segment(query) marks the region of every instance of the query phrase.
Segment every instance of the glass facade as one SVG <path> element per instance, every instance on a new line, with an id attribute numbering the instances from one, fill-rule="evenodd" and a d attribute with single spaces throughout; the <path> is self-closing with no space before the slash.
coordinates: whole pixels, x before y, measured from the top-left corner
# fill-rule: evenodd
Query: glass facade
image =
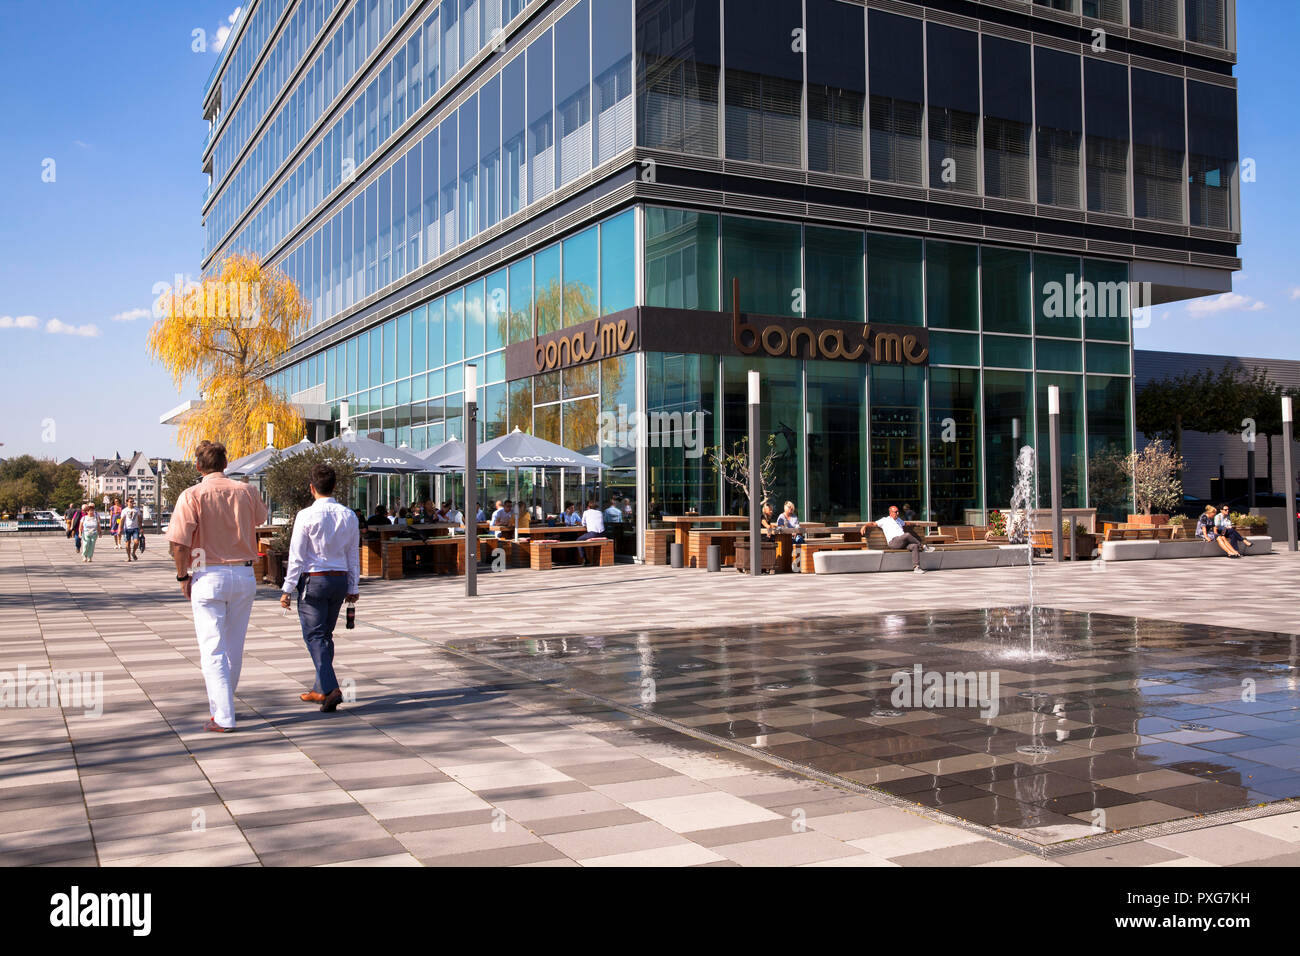
<path id="1" fill-rule="evenodd" d="M 479 366 L 481 440 L 517 427 L 605 459 L 609 472 L 525 491 L 562 500 L 614 489 L 655 511 L 738 509 L 741 504 L 698 447 L 630 447 L 607 427 L 639 414 L 698 424 L 705 446 L 729 449 L 745 432 L 746 372 L 763 373 L 763 432 L 776 461 L 772 496 L 817 521 L 875 517 L 893 502 L 939 522 L 981 521 L 986 508 L 1007 506 L 1019 447 L 1034 444 L 1046 469 L 1046 388 L 1062 389 L 1062 466 L 1068 501 L 1118 515 L 1128 506 L 1122 488 L 1090 481 L 1090 469 L 1133 443 L 1130 279 L 1139 276 L 1143 243 L 1195 258 L 1227 250 L 1240 226 L 1236 88 L 1227 54 L 1235 49 L 1235 6 L 1222 0 L 1023 0 L 1024 14 L 943 22 L 919 14 L 952 4 L 880 5 L 828 0 L 566 0 L 530 6 L 519 0 L 259 0 L 243 15 L 204 102 L 213 126 L 203 153 L 213 181 L 204 211 L 208 271 L 230 252 L 254 253 L 285 272 L 307 299 L 311 326 L 270 380 L 282 394 L 347 415 L 357 431 L 421 450 L 464 432 L 464 365 Z M 927 366 L 644 351 L 508 381 L 506 350 L 635 307 L 695 311 L 724 322 L 736 279 L 744 312 L 792 319 L 908 326 L 929 337 Z M 1051 10 L 1133 28 L 1143 53 L 1131 66 L 1088 48 L 1089 19 L 1072 25 Z"/>

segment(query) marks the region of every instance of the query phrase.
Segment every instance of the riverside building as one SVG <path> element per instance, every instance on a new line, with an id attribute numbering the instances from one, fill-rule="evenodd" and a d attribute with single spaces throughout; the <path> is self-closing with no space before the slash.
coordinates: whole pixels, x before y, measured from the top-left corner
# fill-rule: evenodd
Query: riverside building
<path id="1" fill-rule="evenodd" d="M 606 461 L 603 476 L 568 474 L 543 500 L 631 496 L 640 527 L 652 510 L 716 512 L 737 506 L 706 454 L 676 436 L 675 420 L 703 428 L 704 444 L 730 450 L 746 431 L 746 371 L 762 371 L 762 423 L 777 457 L 773 494 L 816 520 L 852 520 L 907 503 L 921 517 L 956 523 L 1008 504 L 1017 448 L 1036 443 L 1046 469 L 1046 388 L 1060 387 L 1065 504 L 1121 514 L 1129 505 L 1089 486 L 1089 462 L 1102 450 L 1133 446 L 1133 308 L 1230 290 L 1240 236 L 1233 0 L 943 0 L 931 3 L 831 0 L 255 0 L 245 6 L 206 92 L 206 269 L 232 251 L 255 252 L 293 277 L 311 305 L 311 324 L 270 378 L 278 389 L 319 416 L 317 434 L 338 432 L 343 414 L 357 431 L 421 449 L 462 434 L 464 365 L 478 365 L 480 439 L 520 428 Z M 616 423 L 641 422 L 642 442 Z"/>

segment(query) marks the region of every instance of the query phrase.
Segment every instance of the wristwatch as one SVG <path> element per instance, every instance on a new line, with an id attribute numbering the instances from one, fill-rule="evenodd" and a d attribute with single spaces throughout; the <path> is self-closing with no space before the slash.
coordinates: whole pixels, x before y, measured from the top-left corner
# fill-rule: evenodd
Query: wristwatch
<path id="1" fill-rule="evenodd" d="M 177 575 L 175 579 L 179 582 L 184 582 L 190 580 L 191 576 L 189 573 L 182 575 Z"/>

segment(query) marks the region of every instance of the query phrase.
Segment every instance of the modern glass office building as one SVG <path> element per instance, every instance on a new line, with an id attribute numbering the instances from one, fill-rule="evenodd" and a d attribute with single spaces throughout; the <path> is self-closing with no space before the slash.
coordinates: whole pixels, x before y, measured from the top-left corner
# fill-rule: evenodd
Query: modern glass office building
<path id="1" fill-rule="evenodd" d="M 659 510 L 737 508 L 704 447 L 731 449 L 745 431 L 747 370 L 762 372 L 763 423 L 775 461 L 773 494 L 815 519 L 855 519 L 901 503 L 934 520 L 959 522 L 1008 503 L 1017 448 L 1035 444 L 1046 468 L 1046 388 L 1060 386 L 1065 503 L 1119 514 L 1128 503 L 1088 471 L 1101 452 L 1133 446 L 1132 308 L 1230 290 L 1240 240 L 1234 0 L 532 0 L 255 0 L 245 7 L 206 92 L 206 269 L 233 251 L 255 252 L 293 277 L 311 306 L 311 325 L 269 377 L 293 401 L 328 410 L 318 431 L 337 431 L 343 414 L 357 430 L 420 449 L 463 434 L 464 365 L 479 366 L 481 439 L 518 427 L 598 457 L 610 467 L 602 476 L 568 475 L 543 500 L 614 491 L 633 499 L 640 528 Z"/>

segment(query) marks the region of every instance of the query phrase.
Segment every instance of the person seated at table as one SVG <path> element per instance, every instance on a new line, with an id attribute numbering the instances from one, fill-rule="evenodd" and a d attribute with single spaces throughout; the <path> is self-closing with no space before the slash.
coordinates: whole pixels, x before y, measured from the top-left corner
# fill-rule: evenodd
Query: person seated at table
<path id="1" fill-rule="evenodd" d="M 764 502 L 761 509 L 760 522 L 760 535 L 765 538 L 770 538 L 774 537 L 777 524 L 771 505 Z"/>
<path id="2" fill-rule="evenodd" d="M 904 503 L 901 508 L 901 512 L 902 520 L 905 524 L 913 521 L 915 517 L 915 512 L 911 509 L 910 504 Z"/>
<path id="3" fill-rule="evenodd" d="M 394 524 L 404 525 L 408 526 L 413 523 L 409 510 L 402 506 L 398 511 Z"/>
<path id="4" fill-rule="evenodd" d="M 420 523 L 437 523 L 440 519 L 440 512 L 432 500 L 426 499 L 421 506 L 419 517 Z"/>
<path id="5" fill-rule="evenodd" d="M 487 520 L 488 515 L 483 506 L 479 506 L 476 512 L 476 522 L 483 522 Z"/>
<path id="6" fill-rule="evenodd" d="M 391 523 L 386 507 L 382 504 L 377 504 L 374 513 L 363 522 L 369 527 L 389 526 Z"/>
<path id="7" fill-rule="evenodd" d="M 589 500 L 580 517 L 580 523 L 586 530 L 574 540 L 580 541 L 605 537 L 605 514 L 599 509 L 597 500 Z M 578 564 L 581 566 L 586 564 L 585 549 L 578 549 Z"/>
<path id="8" fill-rule="evenodd" d="M 635 512 L 631 497 L 625 497 L 622 499 L 623 519 L 624 523 L 635 523 Z"/>
<path id="9" fill-rule="evenodd" d="M 603 514 L 604 518 L 607 523 L 621 523 L 623 519 L 623 511 L 620 503 L 620 499 L 616 496 L 611 496 L 609 506 L 605 510 Z"/>
<path id="10" fill-rule="evenodd" d="M 1196 536 L 1201 539 L 1214 542 L 1231 558 L 1241 558 L 1228 537 L 1220 532 L 1215 526 L 1216 510 L 1213 505 L 1206 505 L 1205 511 L 1198 519 L 1196 530 Z"/>
<path id="11" fill-rule="evenodd" d="M 359 547 L 364 541 L 365 531 L 368 525 L 368 521 L 365 515 L 361 509 L 353 509 L 358 521 L 358 543 Z"/>
<path id="12" fill-rule="evenodd" d="M 562 524 L 567 527 L 577 526 L 582 523 L 582 514 L 578 512 L 574 503 L 570 501 L 565 504 L 564 512 L 561 516 Z"/>
<path id="13" fill-rule="evenodd" d="M 925 545 L 923 541 L 915 535 L 907 531 L 905 522 L 901 517 L 899 506 L 891 505 L 888 510 L 888 515 L 877 520 L 876 525 L 883 532 L 888 549 L 906 549 L 912 552 L 913 568 L 914 573 L 925 573 L 920 566 L 920 554 L 922 550 L 928 552 L 933 551 L 932 547 Z M 865 540 L 868 535 L 869 529 L 865 524 L 860 531 Z"/>
<path id="14" fill-rule="evenodd" d="M 451 500 L 444 503 L 441 514 L 441 522 L 448 523 L 460 527 L 464 525 L 464 514 L 458 509 Z"/>
<path id="15" fill-rule="evenodd" d="M 545 511 L 539 499 L 534 498 L 529 513 L 532 522 L 537 523 L 543 523 L 545 520 Z"/>
<path id="16" fill-rule="evenodd" d="M 777 519 L 776 526 L 779 528 L 786 528 L 795 531 L 793 538 L 794 544 L 802 544 L 804 540 L 804 536 L 798 532 L 800 525 L 796 512 L 794 502 L 788 501 L 784 505 L 783 512 Z"/>
<path id="17" fill-rule="evenodd" d="M 513 503 L 509 498 L 502 502 L 497 502 L 497 507 L 491 516 L 490 523 L 496 537 L 500 538 L 503 532 L 513 529 L 515 518 Z"/>
<path id="18" fill-rule="evenodd" d="M 1245 538 L 1237 531 L 1231 518 L 1229 506 L 1225 504 L 1221 506 L 1219 514 L 1215 518 L 1215 526 L 1219 533 L 1228 539 L 1231 545 L 1239 552 L 1244 548 L 1253 547 L 1253 543 Z"/>

